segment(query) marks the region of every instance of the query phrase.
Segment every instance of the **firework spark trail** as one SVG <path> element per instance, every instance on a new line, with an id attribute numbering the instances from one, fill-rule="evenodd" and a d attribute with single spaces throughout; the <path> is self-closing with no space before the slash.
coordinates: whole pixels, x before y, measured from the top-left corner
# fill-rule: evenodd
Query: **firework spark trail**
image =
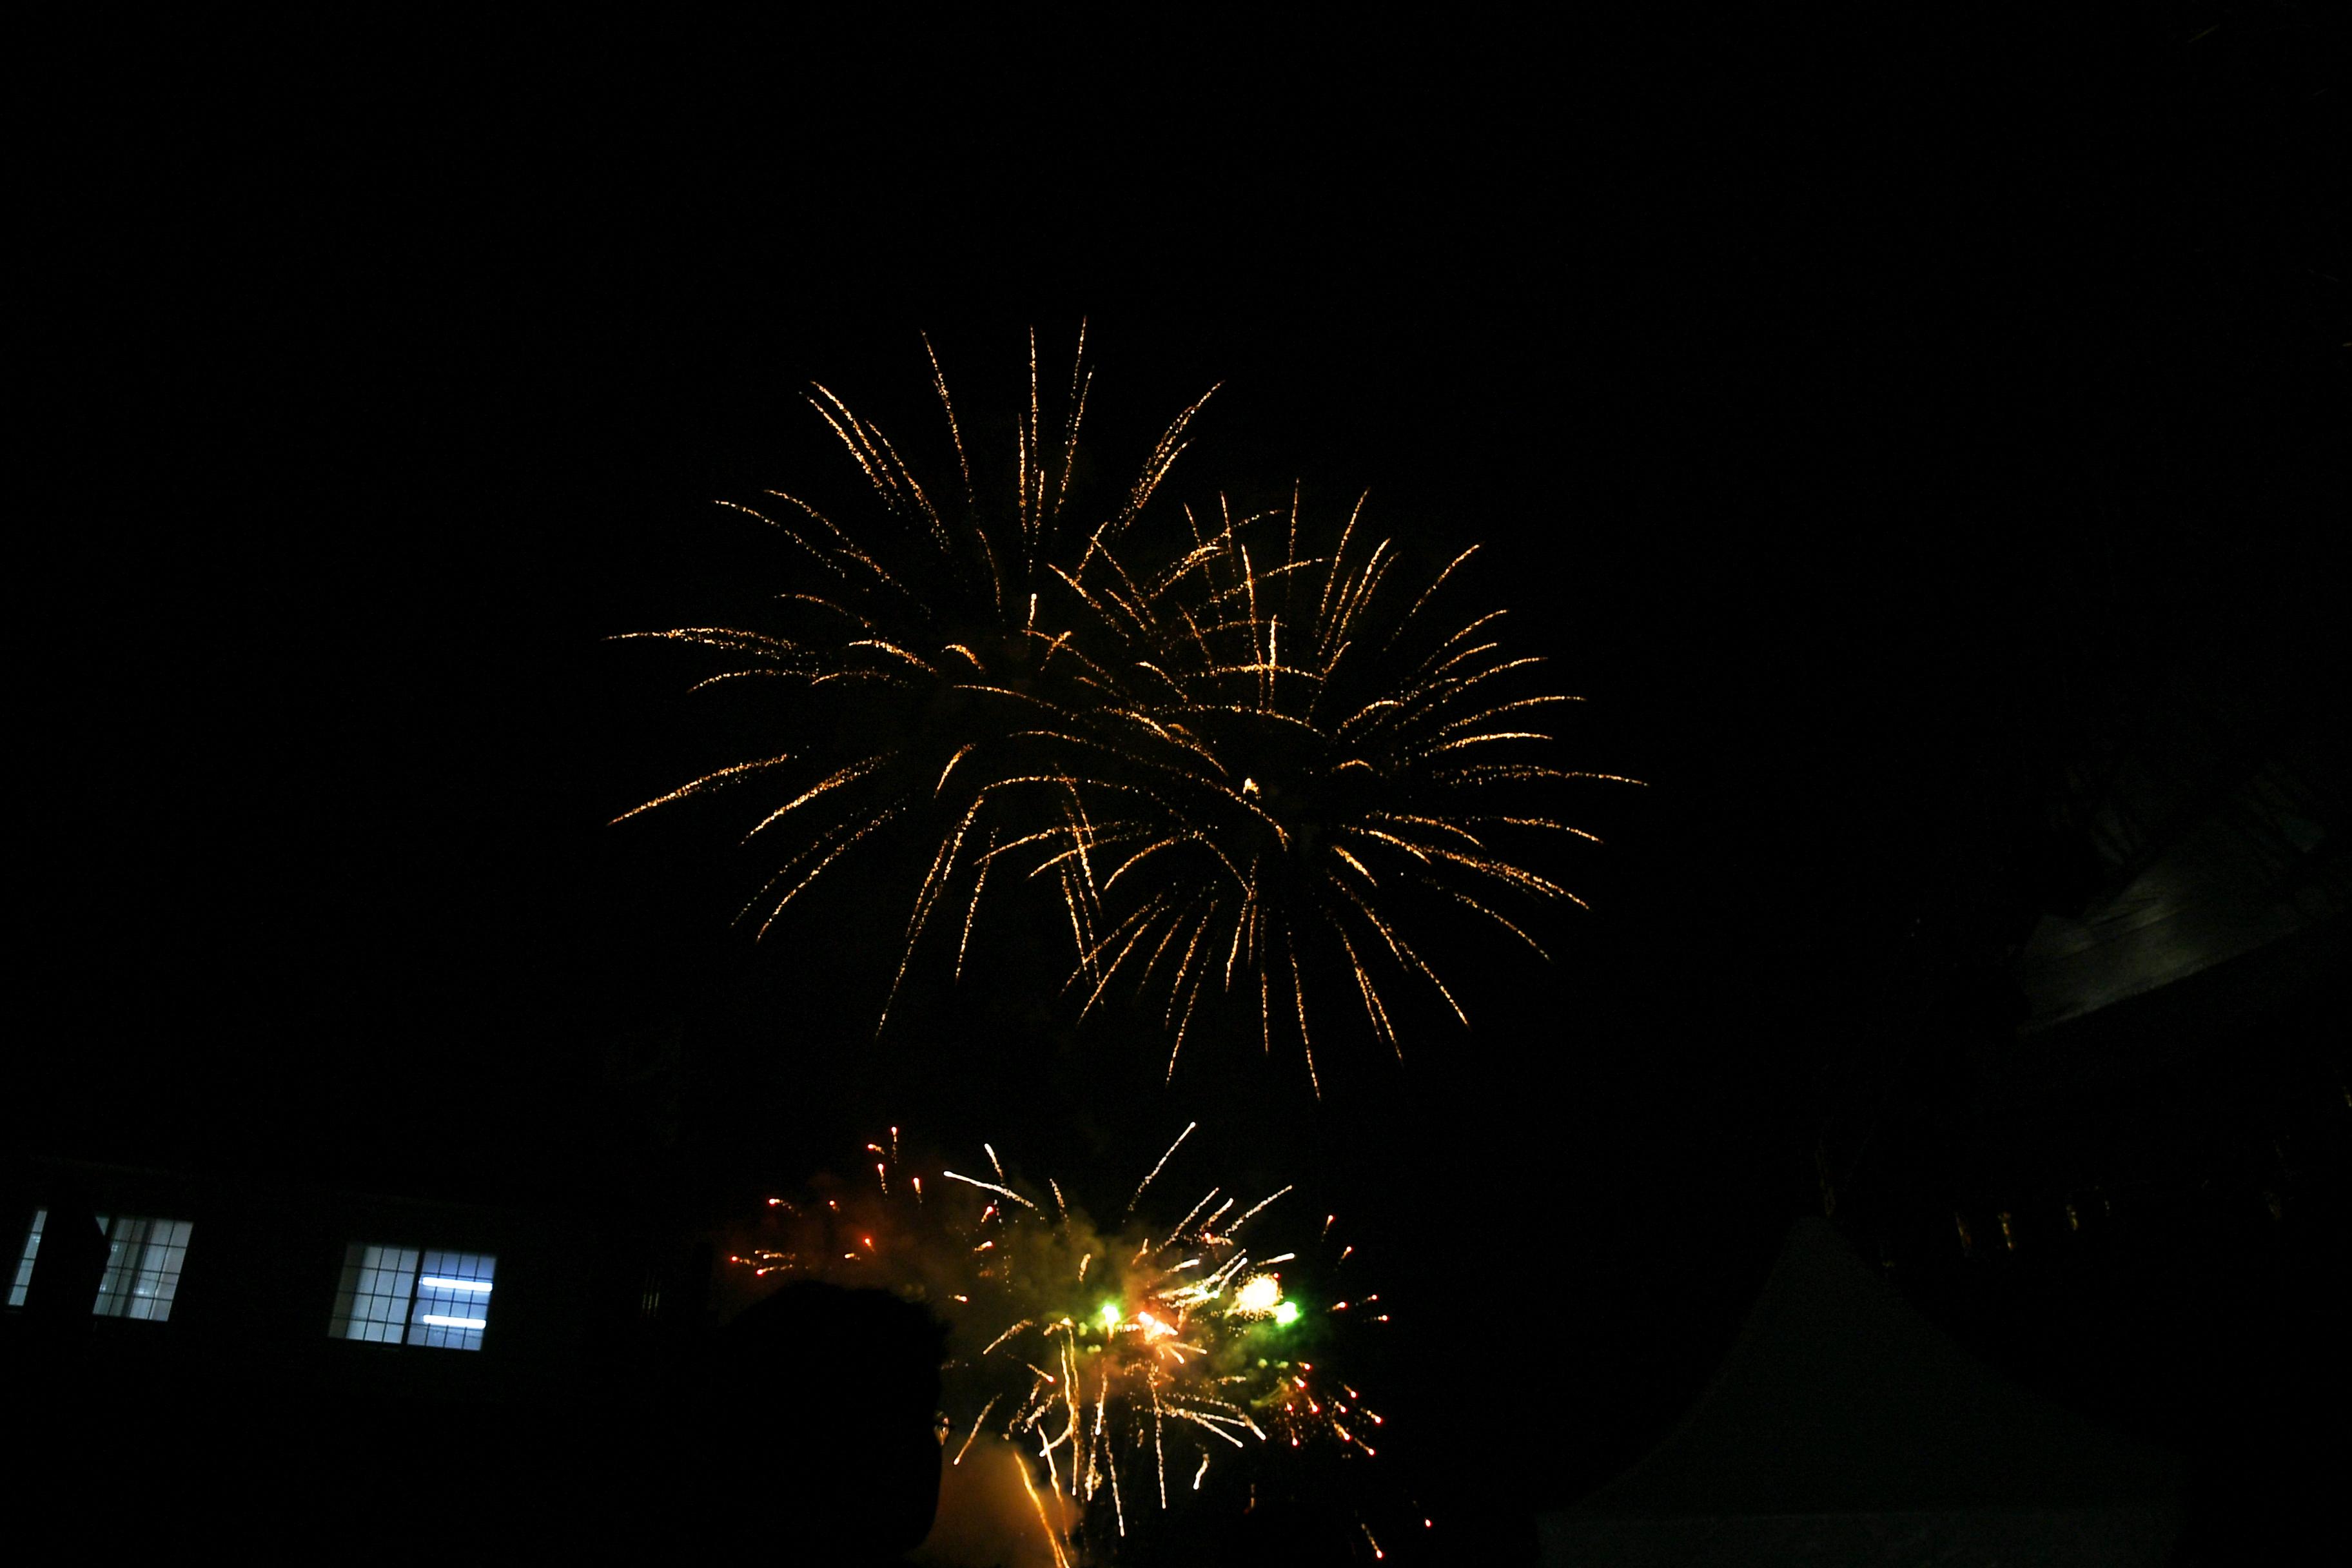
<path id="1" fill-rule="evenodd" d="M 1131 1213 L 1146 1190 L 1164 1167 L 1168 1160 L 1197 1127 L 1198 1122 L 1190 1122 L 1145 1176 L 1126 1205 L 1127 1212 Z"/>
<path id="2" fill-rule="evenodd" d="M 995 1193 L 1019 1203 L 1035 1212 L 1043 1213 L 1032 1201 L 1011 1188 L 965 1176 L 952 1171 L 944 1170 L 940 1173 L 943 1178 Z"/>
<path id="3" fill-rule="evenodd" d="M 1055 1529 L 1046 1513 L 1043 1499 L 1037 1494 L 1025 1465 L 1019 1471 L 1023 1486 L 1034 1510 L 1041 1529 L 1052 1552 L 1056 1568 L 1069 1568 L 1069 1560 L 1064 1549 L 1061 1532 Z"/>
<path id="4" fill-rule="evenodd" d="M 1318 1271 L 1295 1249 L 1257 1256 L 1234 1245 L 1234 1234 L 1296 1189 L 1286 1184 L 1243 1209 L 1213 1186 L 1171 1230 L 1132 1228 L 1107 1237 L 1049 1181 L 1050 1208 L 1015 1185 L 902 1163 L 897 1129 L 863 1150 L 877 1180 L 817 1203 L 770 1202 L 764 1226 L 771 1241 L 729 1254 L 756 1279 L 778 1273 L 893 1289 L 929 1301 L 950 1321 L 953 1355 L 949 1366 L 947 1440 L 964 1428 L 949 1463 L 960 1466 L 983 1435 L 1027 1448 L 1044 1490 L 1068 1498 L 1077 1521 L 1066 1543 L 1072 1560 L 1094 1561 L 1108 1542 L 1170 1527 L 1159 1521 L 1202 1489 L 1215 1452 L 1254 1467 L 1301 1445 L 1372 1455 L 1350 1423 L 1361 1399 L 1344 1384 L 1345 1401 L 1320 1394 L 1328 1374 L 1295 1355 L 1289 1326 L 1312 1310 L 1320 1323 L 1349 1321 L 1346 1302 L 1313 1307 L 1293 1290 L 1289 1268 Z M 960 1208 L 937 1195 L 927 1207 L 917 1195 L 925 1174 L 974 1193 Z M 1190 1122 L 1138 1185 L 1130 1212 L 1199 1126 Z M 1135 1463 L 1150 1470 L 1135 1515 L 1124 1509 Z M 1192 1485 L 1171 1495 L 1168 1468 L 1190 1457 Z M 1332 1264 L 1328 1217 L 1313 1248 Z M 992 1144 L 983 1144 L 994 1171 L 1005 1173 Z"/>
<path id="5" fill-rule="evenodd" d="M 951 1463 L 960 1466 L 963 1458 L 978 1436 L 982 1425 L 998 1402 L 999 1395 L 992 1395 L 973 1420 L 971 1430 Z"/>

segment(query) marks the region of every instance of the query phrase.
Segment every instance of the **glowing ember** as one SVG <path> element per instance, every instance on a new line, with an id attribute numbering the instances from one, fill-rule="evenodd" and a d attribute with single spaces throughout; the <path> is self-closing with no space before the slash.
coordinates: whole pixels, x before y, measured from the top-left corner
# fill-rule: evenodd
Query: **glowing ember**
<path id="1" fill-rule="evenodd" d="M 1277 1278 L 1268 1274 L 1257 1274 L 1244 1281 L 1235 1294 L 1231 1312 L 1236 1316 L 1265 1317 L 1274 1315 L 1281 1304 L 1281 1288 Z M 1293 1306 L 1289 1318 L 1284 1321 L 1295 1321 L 1296 1310 Z"/>

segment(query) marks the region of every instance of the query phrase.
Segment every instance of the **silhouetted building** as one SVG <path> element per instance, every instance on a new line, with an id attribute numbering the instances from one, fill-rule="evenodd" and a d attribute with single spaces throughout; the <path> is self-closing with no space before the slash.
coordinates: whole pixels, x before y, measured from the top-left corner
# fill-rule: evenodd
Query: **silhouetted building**
<path id="1" fill-rule="evenodd" d="M 719 1329 L 698 1310 L 691 1234 L 629 1235 L 557 1210 L 464 1205 L 37 1160 L 13 1171 L 11 1283 L 0 1346 L 11 1405 L 41 1437 L 19 1475 L 37 1495 L 100 1500 L 133 1464 L 143 1499 L 169 1513 L 178 1539 L 267 1543 L 308 1555 L 328 1530 L 362 1559 L 435 1547 L 627 1544 L 649 1553 L 762 1545 L 828 1563 L 886 1560 L 920 1542 L 937 1500 L 940 1328 L 923 1310 L 882 1294 L 804 1286 L 776 1295 Z"/>

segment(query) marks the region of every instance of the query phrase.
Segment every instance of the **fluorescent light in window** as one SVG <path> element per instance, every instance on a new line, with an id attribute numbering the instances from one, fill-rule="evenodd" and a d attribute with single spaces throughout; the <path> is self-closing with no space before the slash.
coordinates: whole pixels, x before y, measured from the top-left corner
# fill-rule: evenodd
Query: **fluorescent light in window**
<path id="1" fill-rule="evenodd" d="M 493 1285 L 488 1281 L 461 1279 L 439 1277 L 425 1276 L 419 1279 L 420 1287 L 487 1293 L 492 1290 Z"/>
<path id="2" fill-rule="evenodd" d="M 424 1324 L 439 1327 L 478 1330 L 486 1327 L 486 1320 L 479 1318 L 466 1318 L 425 1313 L 420 1320 Z"/>

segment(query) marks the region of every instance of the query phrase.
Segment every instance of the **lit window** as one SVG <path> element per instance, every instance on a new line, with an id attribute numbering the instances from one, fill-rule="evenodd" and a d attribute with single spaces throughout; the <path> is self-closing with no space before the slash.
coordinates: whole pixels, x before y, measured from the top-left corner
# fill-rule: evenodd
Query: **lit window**
<path id="1" fill-rule="evenodd" d="M 163 1322 L 169 1317 L 193 1227 L 189 1221 L 145 1216 L 94 1216 L 110 1239 L 109 1260 L 92 1304 L 93 1314 Z M 19 1308 L 25 1305 L 47 1217 L 46 1208 L 37 1210 L 11 1282 L 6 1304 Z"/>
<path id="2" fill-rule="evenodd" d="M 190 1221 L 142 1216 L 117 1216 L 109 1226 L 110 1257 L 92 1310 L 98 1315 L 160 1321 L 168 1319 L 183 1268 L 193 1226 Z"/>
<path id="3" fill-rule="evenodd" d="M 478 1350 L 487 1323 L 496 1259 L 490 1255 L 352 1243 L 347 1249 L 341 1283 L 329 1330 L 330 1336 L 379 1342 Z"/>
<path id="4" fill-rule="evenodd" d="M 14 1274 L 6 1303 L 10 1308 L 21 1308 L 25 1303 L 47 1216 L 46 1208 L 37 1209 Z"/>

